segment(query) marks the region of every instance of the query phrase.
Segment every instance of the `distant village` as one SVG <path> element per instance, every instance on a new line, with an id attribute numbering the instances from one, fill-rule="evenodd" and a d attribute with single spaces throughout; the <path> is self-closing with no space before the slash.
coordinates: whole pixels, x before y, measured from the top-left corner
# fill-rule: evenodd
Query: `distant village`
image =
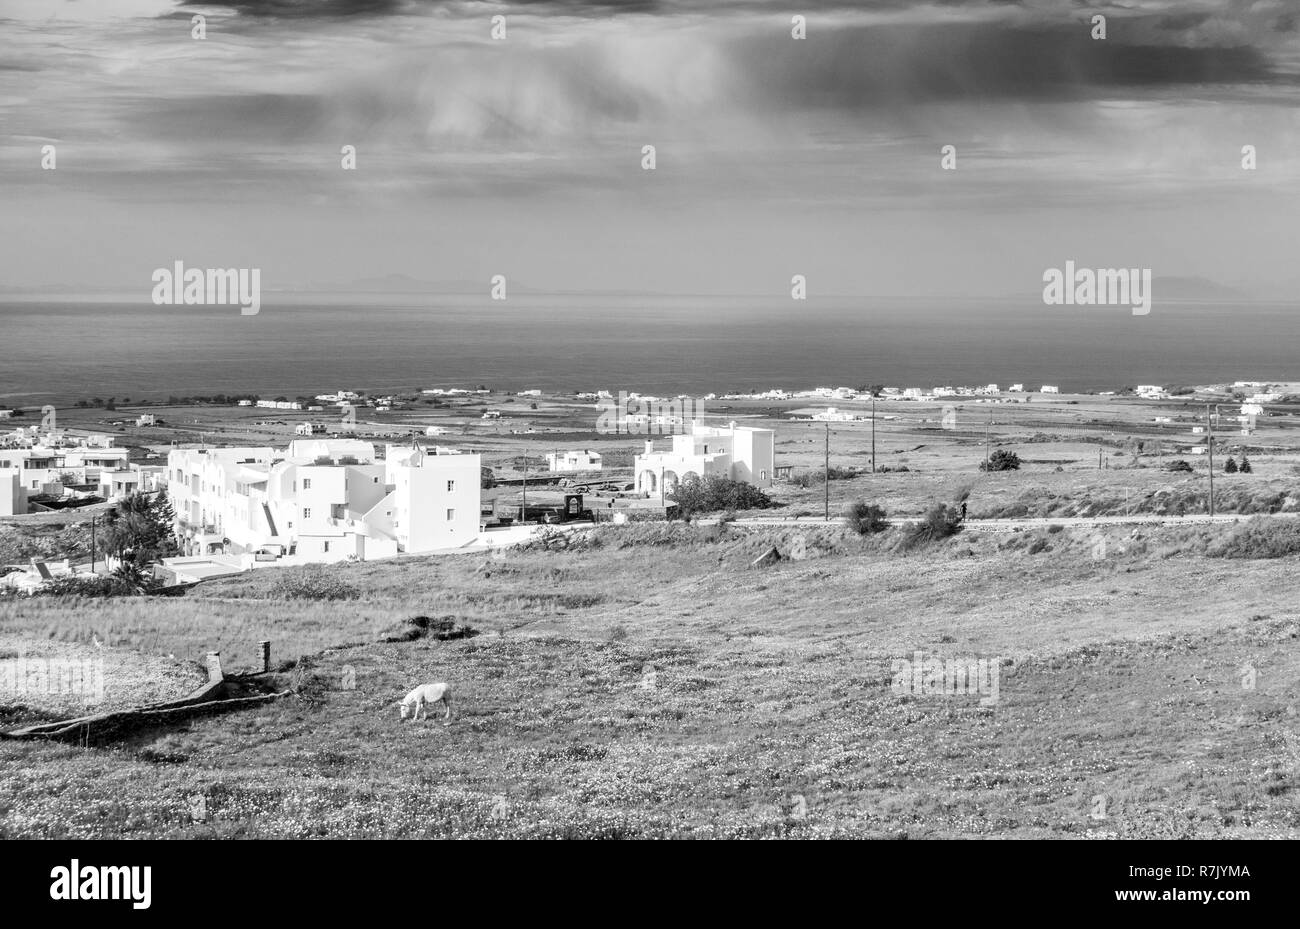
<path id="1" fill-rule="evenodd" d="M 0 433 L 0 517 L 14 517 L 166 492 L 175 518 L 174 533 L 183 553 L 158 566 L 169 581 L 185 583 L 266 566 L 359 560 L 510 544 L 528 537 L 533 514 L 520 505 L 518 521 L 484 505 L 485 473 L 480 453 L 422 444 L 414 434 L 406 444 L 373 444 L 354 435 L 347 413 L 363 405 L 381 412 L 403 403 L 397 396 L 368 397 L 341 389 L 304 400 L 231 398 L 239 406 L 310 412 L 339 409 L 344 417 L 335 423 L 299 422 L 287 447 L 185 447 L 132 460 L 130 449 L 117 447 L 113 435 L 93 432 L 81 434 L 35 424 Z M 736 424 L 708 425 L 693 414 L 711 400 L 944 401 L 953 398 L 982 403 L 1017 403 L 1060 398 L 1059 387 L 1044 384 L 1035 392 L 990 384 L 974 387 L 852 389 L 845 387 L 667 398 L 631 393 L 618 395 L 616 434 L 641 437 L 628 483 L 590 479 L 604 469 L 603 455 L 590 449 L 557 449 L 544 456 L 548 473 L 589 476 L 560 482 L 571 491 L 545 518 L 622 521 L 643 511 L 665 516 L 674 504 L 669 499 L 684 481 L 716 475 L 768 490 L 777 475 L 774 430 Z M 1265 405 L 1289 396 L 1275 385 L 1241 381 L 1211 389 L 1242 403 L 1236 418 L 1247 435 Z M 59 574 L 75 573 L 79 567 L 65 562 L 8 572 L 0 584 L 30 589 Z M 831 422 L 870 421 L 872 413 L 829 406 L 823 411 L 791 413 L 791 419 Z M 1130 394 L 1145 401 L 1187 398 L 1196 391 L 1140 384 Z M 483 397 L 493 392 L 480 388 L 430 388 L 421 394 L 435 398 Z M 604 410 L 614 409 L 615 395 L 602 391 L 566 395 Z M 598 514 L 580 491 L 590 488 L 604 493 Z M 161 425 L 157 415 L 143 412 L 134 421 L 139 428 Z M 426 426 L 424 437 L 444 435 L 446 427 Z M 541 389 L 515 392 L 516 397 L 542 398 Z M 1190 452 L 1204 451 L 1202 436 L 1185 447 Z M 494 420 L 501 411 L 487 408 L 478 416 Z M 1173 416 L 1155 416 L 1154 423 L 1172 422 Z M 12 419 L 13 411 L 0 409 L 0 419 Z"/>

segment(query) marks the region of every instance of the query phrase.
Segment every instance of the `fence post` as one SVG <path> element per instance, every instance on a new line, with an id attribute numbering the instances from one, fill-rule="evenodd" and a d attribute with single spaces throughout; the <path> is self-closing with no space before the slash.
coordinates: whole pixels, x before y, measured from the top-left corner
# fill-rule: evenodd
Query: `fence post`
<path id="1" fill-rule="evenodd" d="M 209 683 L 216 683 L 221 682 L 224 678 L 221 666 L 220 655 L 220 651 L 214 651 L 206 654 L 205 659 L 209 677 Z"/>
<path id="2" fill-rule="evenodd" d="M 258 642 L 261 658 L 263 672 L 269 672 L 271 664 L 271 642 L 268 640 Z"/>

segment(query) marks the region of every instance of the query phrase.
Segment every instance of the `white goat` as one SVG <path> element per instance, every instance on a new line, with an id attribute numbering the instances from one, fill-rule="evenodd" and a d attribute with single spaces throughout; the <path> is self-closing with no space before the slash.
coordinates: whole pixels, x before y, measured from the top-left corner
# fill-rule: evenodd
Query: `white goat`
<path id="1" fill-rule="evenodd" d="M 445 707 L 444 722 L 450 721 L 452 713 L 451 701 L 448 684 L 444 683 L 433 683 L 419 686 L 411 691 L 399 704 L 401 719 L 407 719 L 414 705 L 414 718 L 418 720 L 422 709 L 427 720 L 428 716 L 427 709 L 428 705 L 441 701 Z"/>

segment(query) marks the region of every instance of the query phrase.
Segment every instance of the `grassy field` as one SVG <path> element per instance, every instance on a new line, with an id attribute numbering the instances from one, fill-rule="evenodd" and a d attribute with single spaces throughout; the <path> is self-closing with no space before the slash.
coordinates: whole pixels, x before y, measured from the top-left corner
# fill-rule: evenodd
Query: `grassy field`
<path id="1" fill-rule="evenodd" d="M 604 836 L 1119 837 L 1300 835 L 1299 612 L 1293 598 L 1296 557 L 1239 558 L 1241 526 L 1106 531 L 1100 553 L 1095 532 L 1045 530 L 998 536 L 967 532 L 912 554 L 899 552 L 899 529 L 862 540 L 838 528 L 773 530 L 645 526 L 602 528 L 568 549 L 337 566 L 332 573 L 365 593 L 360 599 L 322 602 L 275 600 L 277 569 L 202 586 L 186 598 L 93 602 L 37 600 L 0 604 L 4 641 L 80 647 L 97 633 L 112 652 L 144 662 L 173 653 L 181 670 L 217 648 L 229 667 L 254 664 L 256 640 L 272 639 L 276 661 L 302 659 L 300 696 L 105 747 L 0 742 L 0 836 Z M 944 659 L 984 659 L 998 669 L 998 699 L 897 692 L 892 664 L 920 652 Z M 394 703 L 417 682 L 449 681 L 458 711 L 452 723 L 400 721 Z M 377 642 L 410 615 L 449 616 L 481 633 L 458 641 Z M 751 569 L 752 558 L 771 546 L 805 556 Z M 106 682 L 124 700 L 132 686 L 125 671 Z"/>

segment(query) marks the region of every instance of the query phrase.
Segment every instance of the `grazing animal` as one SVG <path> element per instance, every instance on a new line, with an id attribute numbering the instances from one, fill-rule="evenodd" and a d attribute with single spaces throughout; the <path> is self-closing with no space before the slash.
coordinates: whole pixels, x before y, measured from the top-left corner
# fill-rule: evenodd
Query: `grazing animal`
<path id="1" fill-rule="evenodd" d="M 98 649 L 102 649 L 104 647 L 102 642 L 96 633 L 92 633 L 92 639 L 94 647 Z"/>
<path id="2" fill-rule="evenodd" d="M 419 686 L 412 690 L 399 704 L 401 718 L 406 720 L 414 706 L 414 718 L 419 720 L 419 715 L 422 709 L 427 720 L 428 716 L 427 709 L 428 705 L 442 701 L 445 710 L 444 722 L 449 721 L 452 714 L 451 700 L 448 685 L 444 683 L 432 683 Z"/>

